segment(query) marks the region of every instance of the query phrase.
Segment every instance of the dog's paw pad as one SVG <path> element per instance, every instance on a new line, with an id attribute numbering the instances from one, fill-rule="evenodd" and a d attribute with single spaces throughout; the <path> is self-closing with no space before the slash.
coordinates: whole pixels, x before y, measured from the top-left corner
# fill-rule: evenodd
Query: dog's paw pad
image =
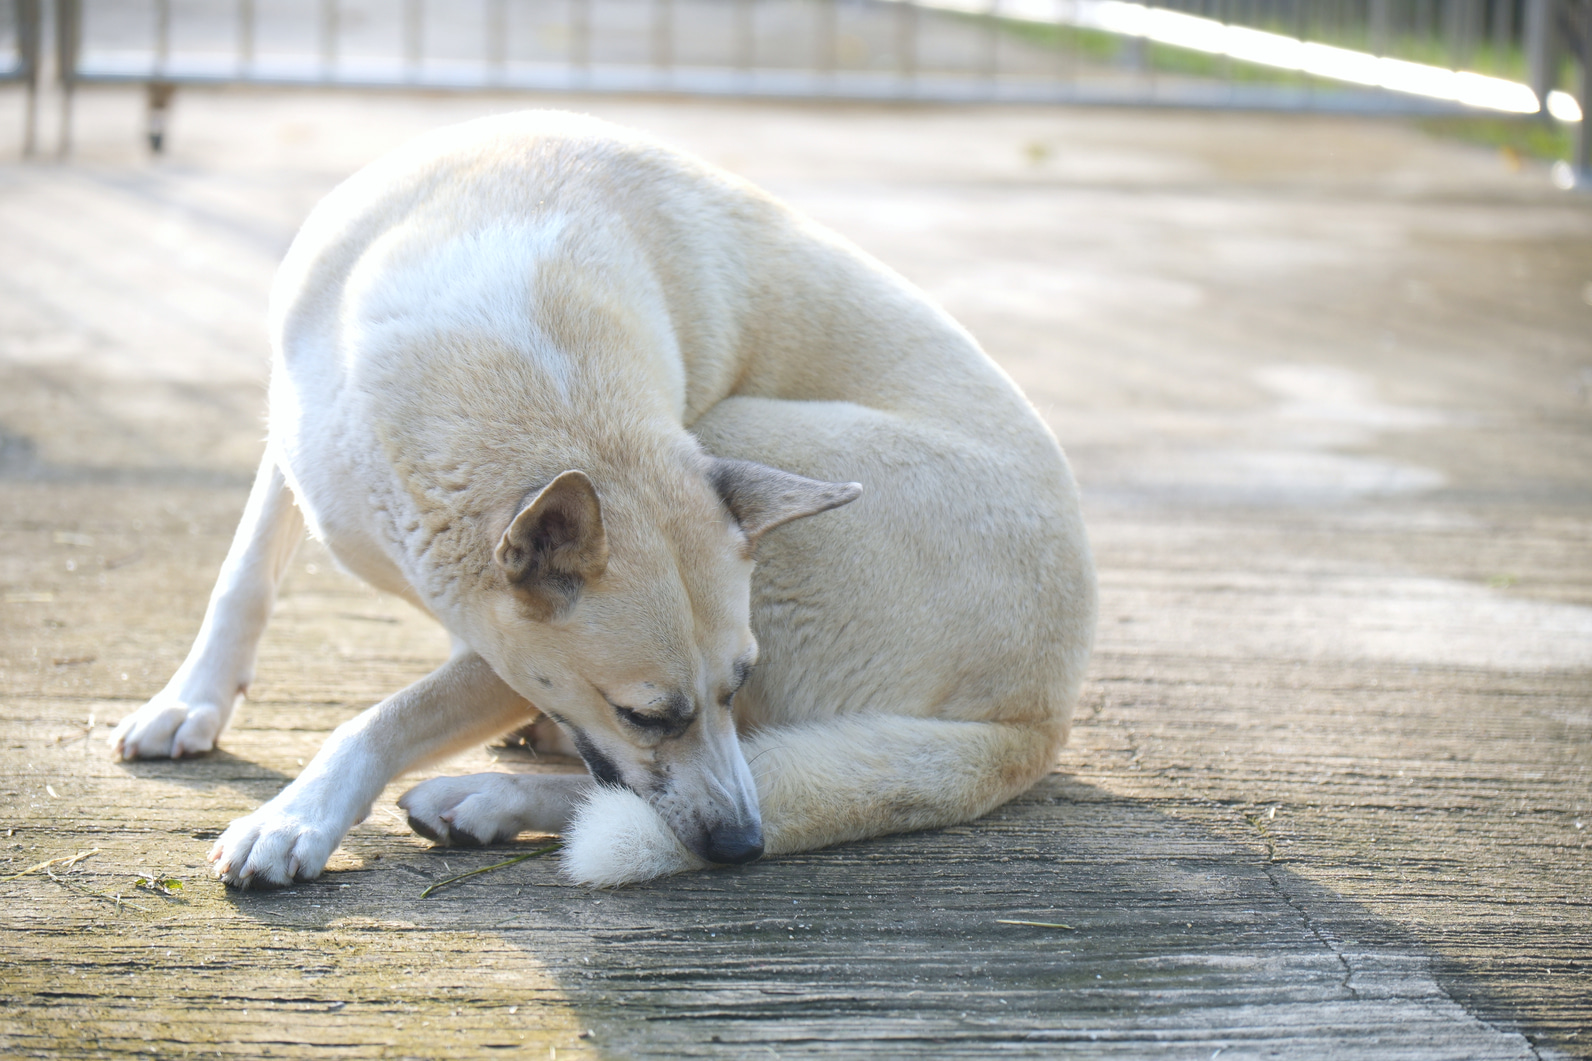
<path id="1" fill-rule="evenodd" d="M 626 790 L 599 785 L 578 809 L 565 835 L 561 863 L 564 874 L 574 882 L 601 887 L 617 886 L 707 867 L 707 863 L 690 852 L 656 811 L 644 799 Z"/>

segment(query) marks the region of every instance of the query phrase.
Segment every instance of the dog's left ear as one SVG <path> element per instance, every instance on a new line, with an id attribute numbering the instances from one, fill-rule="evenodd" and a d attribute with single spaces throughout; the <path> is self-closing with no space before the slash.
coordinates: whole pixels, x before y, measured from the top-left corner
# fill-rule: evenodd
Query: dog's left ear
<path id="1" fill-rule="evenodd" d="M 713 458 L 708 478 L 752 544 L 767 531 L 796 519 L 820 513 L 849 503 L 861 496 L 862 488 L 859 483 L 836 483 L 811 479 L 750 461 Z"/>
<path id="2" fill-rule="evenodd" d="M 546 621 L 574 604 L 585 584 L 599 578 L 607 568 L 608 548 L 595 486 L 584 472 L 573 470 L 562 472 L 520 511 L 503 534 L 494 558 L 535 618 Z"/>

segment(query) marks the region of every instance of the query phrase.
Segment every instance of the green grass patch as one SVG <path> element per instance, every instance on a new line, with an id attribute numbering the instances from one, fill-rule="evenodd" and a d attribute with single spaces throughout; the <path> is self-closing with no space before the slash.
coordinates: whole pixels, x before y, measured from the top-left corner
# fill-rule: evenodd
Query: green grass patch
<path id="1" fill-rule="evenodd" d="M 1431 135 L 1493 148 L 1507 154 L 1549 160 L 1569 159 L 1573 144 L 1573 130 L 1564 124 L 1531 116 L 1516 118 L 1444 117 L 1419 120 L 1418 126 Z"/>

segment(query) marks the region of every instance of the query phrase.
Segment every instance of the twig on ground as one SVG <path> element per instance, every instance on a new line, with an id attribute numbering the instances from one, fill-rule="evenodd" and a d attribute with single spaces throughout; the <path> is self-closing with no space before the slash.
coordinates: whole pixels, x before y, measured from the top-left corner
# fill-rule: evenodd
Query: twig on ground
<path id="1" fill-rule="evenodd" d="M 1011 925 L 1058 929 L 1073 931 L 1075 927 L 1062 923 L 1045 922 L 1028 920 L 1004 919 L 996 919 L 996 923 Z"/>
<path id="2" fill-rule="evenodd" d="M 420 893 L 420 898 L 424 899 L 440 889 L 469 877 L 500 869 L 559 850 L 563 844 L 556 841 L 537 849 L 499 863 L 471 870 L 433 884 Z"/>
<path id="3" fill-rule="evenodd" d="M 78 862 L 100 853 L 101 849 L 96 848 L 88 851 L 81 851 L 74 855 L 55 858 L 31 866 L 20 872 L 0 879 L 0 883 L 10 882 L 19 878 L 57 865 L 69 868 Z"/>

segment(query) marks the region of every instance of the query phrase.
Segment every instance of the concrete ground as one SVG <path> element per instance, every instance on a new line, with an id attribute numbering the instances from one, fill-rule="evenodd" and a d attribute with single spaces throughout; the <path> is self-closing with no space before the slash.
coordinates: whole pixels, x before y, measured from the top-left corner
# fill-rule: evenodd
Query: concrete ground
<path id="1" fill-rule="evenodd" d="M 336 180 L 415 132 L 525 99 L 184 92 L 165 160 L 139 156 L 134 93 L 85 92 L 73 162 L 0 163 L 0 1053 L 10 1056 L 663 1057 L 931 1056 L 1536 1058 L 1592 1052 L 1592 201 L 1552 191 L 1545 170 L 1395 125 L 1342 119 L 1100 110 L 873 108 L 560 98 L 557 102 L 644 127 L 764 184 L 909 275 L 966 322 L 1044 412 L 1078 469 L 1103 585 L 1099 642 L 1072 741 L 1049 780 L 984 821 L 600 894 L 561 883 L 550 860 L 530 860 L 419 898 L 426 886 L 515 851 L 440 852 L 407 831 L 388 794 L 319 881 L 274 894 L 227 892 L 204 873 L 203 853 L 226 822 L 275 794 L 337 723 L 435 665 L 446 642 L 424 619 L 338 573 L 314 544 L 300 551 L 263 650 L 259 681 L 220 752 L 196 761 L 117 764 L 104 746 L 109 726 L 158 689 L 184 654 L 243 501 L 262 437 L 265 291 L 298 220 Z M 544 769 L 511 749 L 483 750 L 449 769 Z M 0 149 L 17 142 L 13 95 L 0 97 Z"/>

